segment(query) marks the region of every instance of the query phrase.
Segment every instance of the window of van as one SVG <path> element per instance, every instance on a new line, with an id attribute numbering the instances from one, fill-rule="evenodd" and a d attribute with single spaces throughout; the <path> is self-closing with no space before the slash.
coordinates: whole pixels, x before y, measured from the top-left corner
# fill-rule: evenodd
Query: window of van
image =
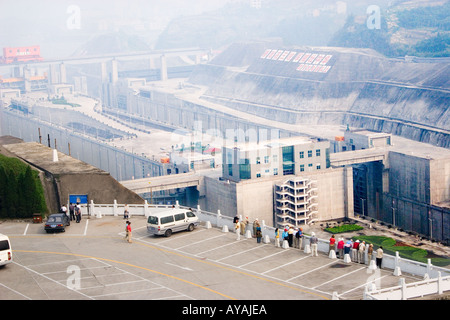
<path id="1" fill-rule="evenodd" d="M 9 242 L 8 240 L 0 240 L 0 251 L 6 250 L 10 249 Z"/>
<path id="2" fill-rule="evenodd" d="M 186 212 L 187 217 L 192 218 L 192 217 L 196 217 L 194 213 L 190 211 Z"/>
<path id="3" fill-rule="evenodd" d="M 173 215 L 168 215 L 170 216 L 162 217 L 161 218 L 161 224 L 165 224 L 167 223 L 174 222 L 174 218 Z"/>
<path id="4" fill-rule="evenodd" d="M 185 214 L 183 213 L 179 213 L 181 214 L 176 214 L 174 215 L 175 219 L 175 221 L 177 221 L 184 220 L 185 218 Z"/>
<path id="5" fill-rule="evenodd" d="M 148 219 L 148 223 L 151 224 L 157 225 L 158 223 L 158 218 L 154 216 L 149 216 Z"/>

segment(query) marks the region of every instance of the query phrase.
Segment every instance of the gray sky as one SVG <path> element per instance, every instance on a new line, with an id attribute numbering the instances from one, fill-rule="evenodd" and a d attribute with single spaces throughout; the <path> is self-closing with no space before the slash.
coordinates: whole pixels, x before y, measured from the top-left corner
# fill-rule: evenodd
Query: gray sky
<path id="1" fill-rule="evenodd" d="M 43 55 L 62 54 L 69 54 L 77 48 L 77 44 L 85 42 L 94 34 L 111 31 L 117 31 L 117 28 L 130 28 L 134 31 L 153 32 L 155 36 L 174 18 L 181 15 L 188 15 L 197 14 L 222 7 L 228 0 L 92 0 L 20 0 L 14 1 L 0 0 L 0 48 L 11 46 L 20 46 L 41 45 L 41 51 Z"/>

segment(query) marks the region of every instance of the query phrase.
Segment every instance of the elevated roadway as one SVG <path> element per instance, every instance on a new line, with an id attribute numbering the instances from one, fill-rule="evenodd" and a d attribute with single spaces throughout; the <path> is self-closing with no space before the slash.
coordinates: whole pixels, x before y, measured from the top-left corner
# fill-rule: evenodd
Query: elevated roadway
<path id="1" fill-rule="evenodd" d="M 128 189 L 133 191 L 138 194 L 168 190 L 191 187 L 199 187 L 201 184 L 204 176 L 219 177 L 221 176 L 221 170 L 204 170 L 200 171 L 154 177 L 122 181 L 119 182 Z"/>
<path id="2" fill-rule="evenodd" d="M 387 158 L 388 150 L 387 148 L 372 148 L 370 149 L 358 150 L 352 151 L 348 151 L 330 154 L 330 162 L 331 166 L 342 166 L 356 164 L 378 161 L 383 161 L 383 164 Z"/>

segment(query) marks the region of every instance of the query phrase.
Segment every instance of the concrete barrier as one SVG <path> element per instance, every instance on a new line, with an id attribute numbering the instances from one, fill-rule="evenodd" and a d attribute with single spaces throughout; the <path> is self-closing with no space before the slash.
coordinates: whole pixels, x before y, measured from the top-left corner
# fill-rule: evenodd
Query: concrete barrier
<path id="1" fill-rule="evenodd" d="M 308 254 L 311 253 L 311 249 L 309 244 L 305 244 L 304 253 Z"/>
<path id="2" fill-rule="evenodd" d="M 330 250 L 329 257 L 331 259 L 337 259 L 336 255 L 335 250 Z"/>
<path id="3" fill-rule="evenodd" d="M 346 263 L 350 263 L 352 262 L 349 254 L 344 254 L 344 259 L 342 260 Z"/>

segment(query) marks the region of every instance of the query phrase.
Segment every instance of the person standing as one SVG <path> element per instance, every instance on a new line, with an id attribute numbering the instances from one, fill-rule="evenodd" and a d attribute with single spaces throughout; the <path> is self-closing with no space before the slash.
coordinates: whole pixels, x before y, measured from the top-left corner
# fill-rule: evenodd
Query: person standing
<path id="1" fill-rule="evenodd" d="M 80 223 L 81 219 L 81 209 L 79 203 L 77 203 L 74 209 L 75 209 L 76 223 Z"/>
<path id="2" fill-rule="evenodd" d="M 318 256 L 317 248 L 318 246 L 318 238 L 316 237 L 314 232 L 313 231 L 310 240 L 311 252 L 311 256 Z"/>
<path id="3" fill-rule="evenodd" d="M 358 256 L 357 258 L 359 246 L 360 242 L 361 241 L 357 240 L 353 243 L 352 253 L 352 257 L 351 257 L 353 262 L 357 262 Z"/>
<path id="4" fill-rule="evenodd" d="M 259 225 L 256 229 L 256 233 L 257 243 L 261 243 L 262 233 L 261 228 Z"/>
<path id="5" fill-rule="evenodd" d="M 377 267 L 379 267 L 381 269 L 383 254 L 383 250 L 381 245 L 376 251 L 376 263 Z"/>
<path id="6" fill-rule="evenodd" d="M 279 230 L 277 227 L 275 230 L 275 245 L 276 247 L 280 247 L 280 243 L 279 236 L 280 238 Z"/>
<path id="7" fill-rule="evenodd" d="M 239 220 L 235 220 L 235 226 L 236 240 L 239 241 L 240 239 L 240 225 Z"/>
<path id="8" fill-rule="evenodd" d="M 73 204 L 74 203 L 70 203 L 69 208 L 70 221 L 76 220 L 75 219 L 74 210 L 75 208 Z"/>
<path id="9" fill-rule="evenodd" d="M 373 249 L 373 244 L 369 244 L 368 251 L 368 263 L 370 266 L 371 259 L 372 261 Z"/>
<path id="10" fill-rule="evenodd" d="M 342 259 L 343 259 L 344 255 L 344 247 L 345 243 L 343 238 L 341 237 L 338 242 L 337 247 L 339 255 L 339 258 Z"/>
<path id="11" fill-rule="evenodd" d="M 126 235 L 128 242 L 128 243 L 132 243 L 132 235 L 131 222 L 127 221 L 127 225 L 126 229 L 127 231 Z"/>
<path id="12" fill-rule="evenodd" d="M 349 254 L 349 256 L 352 249 L 352 241 L 350 240 L 349 239 L 345 245 L 344 246 L 344 257 L 345 255 L 345 254 Z"/>
<path id="13" fill-rule="evenodd" d="M 328 254 L 330 254 L 331 250 L 337 251 L 335 249 L 335 241 L 336 243 L 335 235 L 333 234 L 330 239 L 329 242 L 329 250 Z"/>
<path id="14" fill-rule="evenodd" d="M 257 236 L 256 235 L 256 231 L 257 227 L 261 226 L 259 224 L 258 218 L 257 220 L 257 217 L 253 223 L 253 237 Z"/>
<path id="15" fill-rule="evenodd" d="M 129 209 L 128 204 L 125 204 L 124 209 L 124 217 L 122 218 L 126 219 L 129 219 Z"/>
<path id="16" fill-rule="evenodd" d="M 365 262 L 365 250 L 366 248 L 365 241 L 361 242 L 363 243 L 360 243 L 358 251 L 358 263 L 360 263 L 364 264 Z"/>
<path id="17" fill-rule="evenodd" d="M 292 247 L 293 245 L 293 238 L 294 230 L 292 226 L 290 226 L 288 232 L 288 241 L 289 247 Z"/>
<path id="18" fill-rule="evenodd" d="M 60 212 L 61 210 L 61 213 L 67 214 L 67 207 L 63 204 L 61 207 Z"/>
<path id="19" fill-rule="evenodd" d="M 302 228 L 299 228 L 298 233 L 297 231 L 297 236 L 299 240 L 298 248 L 300 249 L 302 248 L 303 236 Z"/>
<path id="20" fill-rule="evenodd" d="M 240 224 L 240 234 L 243 235 L 245 234 L 246 225 L 248 222 L 248 220 L 244 220 L 239 222 Z"/>
<path id="21" fill-rule="evenodd" d="M 283 242 L 285 239 L 287 242 L 288 238 L 288 230 L 286 227 L 282 233 L 281 241 Z"/>
<path id="22" fill-rule="evenodd" d="M 294 243 L 294 247 L 297 248 L 298 248 L 299 242 L 299 240 L 298 235 L 297 237 L 299 231 L 297 227 L 295 229 L 294 227 L 293 239 Z"/>

